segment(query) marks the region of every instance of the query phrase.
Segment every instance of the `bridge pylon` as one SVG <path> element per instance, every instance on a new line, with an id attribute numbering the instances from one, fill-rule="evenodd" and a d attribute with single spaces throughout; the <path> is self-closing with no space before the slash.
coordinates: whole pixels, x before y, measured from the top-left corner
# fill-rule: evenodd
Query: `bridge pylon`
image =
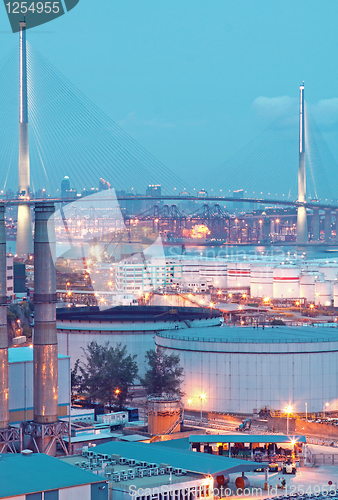
<path id="1" fill-rule="evenodd" d="M 24 200 L 29 199 L 30 193 L 30 172 L 29 149 L 28 122 L 27 80 L 27 67 L 26 44 L 26 24 L 24 21 L 20 23 L 20 73 L 19 98 L 19 190 L 19 198 Z M 19 257 L 24 257 L 33 252 L 32 226 L 31 215 L 31 209 L 29 204 L 19 204 L 18 211 L 16 253 Z"/>
<path id="2" fill-rule="evenodd" d="M 299 158 L 298 181 L 298 201 L 304 203 L 306 202 L 306 178 L 305 155 L 305 118 L 304 95 L 304 82 L 300 87 L 300 92 L 299 135 Z M 297 244 L 304 244 L 308 242 L 308 238 L 307 215 L 305 206 L 299 206 L 297 210 Z"/>

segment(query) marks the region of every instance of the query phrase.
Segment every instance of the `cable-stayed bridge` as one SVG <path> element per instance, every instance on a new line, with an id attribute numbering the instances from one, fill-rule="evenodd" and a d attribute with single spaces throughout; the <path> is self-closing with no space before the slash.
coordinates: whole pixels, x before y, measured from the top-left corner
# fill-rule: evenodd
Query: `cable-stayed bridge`
<path id="1" fill-rule="evenodd" d="M 0 174 L 1 195 L 8 203 L 20 205 L 21 216 L 17 220 L 23 226 L 18 233 L 23 234 L 23 242 L 29 237 L 30 223 L 28 208 L 37 199 L 47 196 L 51 199 L 60 200 L 60 184 L 66 174 L 71 180 L 73 193 L 80 196 L 94 190 L 100 178 L 106 179 L 117 192 L 119 199 L 152 199 L 141 194 L 148 185 L 159 184 L 162 188 L 162 197 L 155 196 L 154 200 L 188 200 L 285 205 L 298 207 L 298 243 L 307 242 L 306 209 L 313 209 L 316 229 L 320 209 L 325 209 L 327 222 L 332 211 L 338 208 L 338 202 L 335 198 L 338 188 L 337 166 L 312 118 L 305 113 L 304 86 L 300 96 L 301 112 L 300 141 L 296 140 L 295 125 L 298 120 L 298 112 L 291 107 L 237 154 L 218 168 L 212 171 L 194 187 L 196 180 L 192 171 L 187 181 L 181 179 L 140 145 L 89 100 L 42 56 L 26 43 L 25 25 L 21 22 L 20 39 L 20 75 L 17 79 L 17 49 L 13 49 L 0 64 L 0 139 L 2 162 Z M 22 254 L 30 252 L 31 246 L 23 243 Z M 20 127 L 17 126 L 17 112 L 20 108 Z M 305 149 L 307 154 L 307 178 L 305 174 Z M 13 82 L 20 81 L 20 92 Z M 263 185 L 269 187 L 269 191 L 261 191 Z M 232 194 L 241 190 L 241 197 Z M 66 201 L 79 199 L 71 196 Z M 26 106 L 27 116 L 22 112 Z M 23 177 L 29 179 L 28 183 L 23 181 Z"/>

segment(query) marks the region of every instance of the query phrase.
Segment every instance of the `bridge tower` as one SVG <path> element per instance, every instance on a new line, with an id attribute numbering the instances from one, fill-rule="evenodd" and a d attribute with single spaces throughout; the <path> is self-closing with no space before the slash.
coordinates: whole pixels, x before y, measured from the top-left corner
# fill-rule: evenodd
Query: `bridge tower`
<path id="1" fill-rule="evenodd" d="M 19 97 L 19 189 L 19 199 L 28 201 L 30 196 L 30 173 L 29 150 L 28 123 L 27 81 L 27 67 L 26 44 L 26 24 L 24 21 L 19 23 L 20 29 L 20 74 Z M 33 251 L 32 229 L 31 216 L 31 210 L 29 204 L 19 204 L 18 211 L 17 236 L 16 253 L 20 256 L 26 256 Z"/>
<path id="2" fill-rule="evenodd" d="M 300 93 L 299 136 L 299 159 L 298 182 L 298 202 L 306 202 L 306 181 L 305 158 L 305 118 L 304 95 L 304 82 L 300 87 Z M 297 210 L 297 244 L 303 244 L 307 243 L 308 239 L 307 217 L 306 212 L 306 206 L 300 206 Z"/>

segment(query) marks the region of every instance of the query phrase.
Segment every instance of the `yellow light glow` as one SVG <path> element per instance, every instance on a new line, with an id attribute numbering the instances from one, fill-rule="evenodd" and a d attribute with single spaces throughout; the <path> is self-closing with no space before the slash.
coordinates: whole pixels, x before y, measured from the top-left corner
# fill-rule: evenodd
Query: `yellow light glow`
<path id="1" fill-rule="evenodd" d="M 314 304 L 310 304 L 310 308 L 313 309 L 314 308 Z"/>
<path id="2" fill-rule="evenodd" d="M 291 405 L 289 405 L 285 407 L 284 410 L 285 413 L 290 414 L 293 412 L 293 406 Z"/>
<path id="3" fill-rule="evenodd" d="M 205 399 L 205 394 L 201 394 L 199 397 L 201 398 L 199 399 L 203 399 L 201 400 Z"/>
<path id="4" fill-rule="evenodd" d="M 270 298 L 268 297 L 264 297 L 263 300 L 265 302 L 269 302 L 270 300 Z"/>
<path id="5" fill-rule="evenodd" d="M 190 400 L 189 398 L 187 402 L 189 403 L 187 404 L 189 404 L 193 403 L 192 402 L 191 398 Z"/>

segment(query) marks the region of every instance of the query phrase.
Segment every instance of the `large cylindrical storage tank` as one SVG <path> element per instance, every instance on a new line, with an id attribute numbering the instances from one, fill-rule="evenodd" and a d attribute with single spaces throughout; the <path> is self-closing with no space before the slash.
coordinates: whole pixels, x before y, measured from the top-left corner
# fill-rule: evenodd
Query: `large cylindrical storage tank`
<path id="1" fill-rule="evenodd" d="M 250 264 L 245 262 L 228 262 L 227 267 L 227 284 L 228 288 L 250 288 Z"/>
<path id="2" fill-rule="evenodd" d="M 180 416 L 181 412 L 180 399 L 167 397 L 150 397 L 148 400 L 148 432 L 152 435 L 171 433 L 180 431 Z"/>
<path id="3" fill-rule="evenodd" d="M 333 290 L 334 306 L 335 308 L 338 307 L 338 283 L 333 283 Z"/>
<path id="4" fill-rule="evenodd" d="M 299 298 L 300 293 L 299 286 L 301 269 L 294 266 L 278 266 L 274 269 L 273 276 L 273 298 L 276 299 L 281 298 L 288 299 L 294 299 Z"/>
<path id="5" fill-rule="evenodd" d="M 325 264 L 319 265 L 318 270 L 318 272 L 324 274 L 324 279 L 327 280 L 331 281 L 335 281 L 337 280 L 338 272 L 338 268 L 337 264 L 333 263 L 331 264 Z"/>
<path id="6" fill-rule="evenodd" d="M 253 410 L 268 406 L 273 409 L 282 411 L 289 404 L 293 405 L 295 412 L 304 412 L 306 404 L 309 412 L 319 412 L 323 410 L 323 402 L 329 402 L 328 410 L 338 410 L 338 379 L 337 375 L 338 351 L 338 342 L 337 327 L 291 327 L 287 326 L 258 328 L 248 327 L 224 327 L 196 328 L 158 332 L 156 336 L 156 346 L 164 348 L 166 354 L 178 353 L 184 372 L 184 379 L 181 389 L 187 399 L 191 400 L 190 409 L 199 412 L 201 408 L 201 394 L 205 396 L 202 401 L 202 412 L 212 411 L 230 413 L 252 414 Z"/>
<path id="7" fill-rule="evenodd" d="M 331 305 L 332 293 L 332 285 L 331 281 L 319 281 L 319 280 L 315 282 L 315 305 L 329 306 Z"/>
<path id="8" fill-rule="evenodd" d="M 302 272 L 300 279 L 300 292 L 299 297 L 304 298 L 309 302 L 315 301 L 315 281 L 319 279 L 323 279 L 323 275 L 312 271 Z"/>
<path id="9" fill-rule="evenodd" d="M 250 290 L 251 296 L 256 297 L 267 297 L 272 298 L 273 294 L 273 266 L 255 265 L 251 265 Z"/>
<path id="10" fill-rule="evenodd" d="M 209 286 L 210 285 L 217 289 L 218 288 L 222 289 L 227 288 L 227 262 L 223 259 L 201 259 L 199 262 L 199 266 L 200 280 L 204 282 Z"/>

